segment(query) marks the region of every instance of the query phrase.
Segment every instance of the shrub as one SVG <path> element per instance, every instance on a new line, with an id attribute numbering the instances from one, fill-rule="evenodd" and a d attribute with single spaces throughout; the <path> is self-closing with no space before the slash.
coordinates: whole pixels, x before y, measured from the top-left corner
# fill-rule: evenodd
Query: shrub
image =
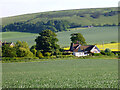
<path id="1" fill-rule="evenodd" d="M 108 56 L 114 56 L 115 54 L 111 52 L 105 54 Z"/>
<path id="2" fill-rule="evenodd" d="M 55 59 L 56 57 L 57 56 L 52 56 L 49 58 Z"/>
<path id="3" fill-rule="evenodd" d="M 34 49 L 29 50 L 36 56 L 37 51 L 38 50 Z"/>
<path id="4" fill-rule="evenodd" d="M 112 43 L 118 43 L 115 41 L 111 41 L 113 42 L 109 42 Z"/>
<path id="5" fill-rule="evenodd" d="M 118 53 L 118 56 L 120 56 L 120 53 Z"/>
<path id="6" fill-rule="evenodd" d="M 28 49 L 20 47 L 17 51 L 17 56 L 20 57 L 33 57 L 33 53 Z"/>
<path id="7" fill-rule="evenodd" d="M 36 45 L 33 45 L 30 49 L 30 50 L 36 57 L 37 50 L 36 49 Z"/>
<path id="8" fill-rule="evenodd" d="M 59 58 L 63 58 L 74 57 L 73 55 L 58 55 L 55 57 Z"/>
<path id="9" fill-rule="evenodd" d="M 49 57 L 51 54 L 52 53 L 46 52 L 45 51 L 44 56 L 45 56 Z"/>
<path id="10" fill-rule="evenodd" d="M 101 51 L 102 56 L 103 55 L 105 55 L 107 54 L 103 51 Z"/>
<path id="11" fill-rule="evenodd" d="M 108 48 L 106 48 L 105 51 L 105 53 L 111 53 L 111 50 Z"/>
<path id="12" fill-rule="evenodd" d="M 3 57 L 16 57 L 16 49 L 12 47 L 11 47 L 8 45 L 3 45 L 2 48 L 2 53 L 1 53 Z M 1 51 L 0 50 L 0 52 L 1 52 Z"/>
<path id="13" fill-rule="evenodd" d="M 94 53 L 91 55 L 96 56 L 101 56 L 103 54 L 99 53 Z"/>
<path id="14" fill-rule="evenodd" d="M 42 53 L 38 50 L 37 53 L 37 57 L 42 58 L 44 57 Z"/>
<path id="15" fill-rule="evenodd" d="M 54 52 L 54 55 L 62 55 L 64 53 L 62 52 L 58 51 L 60 52 Z"/>
<path id="16" fill-rule="evenodd" d="M 111 50 L 107 48 L 105 51 L 101 51 L 101 54 L 104 55 L 110 56 L 114 56 L 115 54 L 111 52 Z"/>

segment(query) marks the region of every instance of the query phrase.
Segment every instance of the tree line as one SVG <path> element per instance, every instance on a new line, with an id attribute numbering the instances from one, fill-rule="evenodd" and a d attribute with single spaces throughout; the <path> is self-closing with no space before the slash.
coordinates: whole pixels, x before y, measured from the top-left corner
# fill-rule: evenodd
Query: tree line
<path id="1" fill-rule="evenodd" d="M 50 20 L 47 22 L 46 23 L 41 21 L 42 22 L 38 22 L 34 24 L 34 23 L 20 22 L 16 22 L 12 24 L 8 24 L 8 25 L 2 27 L 2 31 L 5 32 L 10 31 L 14 31 L 25 32 L 38 33 L 42 31 L 43 30 L 49 29 L 50 30 L 54 32 L 64 31 L 68 31 L 66 30 L 70 27 L 68 22 L 67 21 L 59 20 Z"/>
<path id="2" fill-rule="evenodd" d="M 80 24 L 75 23 L 71 23 L 67 21 L 61 20 L 49 20 L 49 21 L 45 23 L 46 22 L 40 21 L 42 22 L 38 22 L 34 24 L 35 23 L 20 22 L 16 22 L 12 24 L 7 24 L 9 25 L 2 26 L 2 32 L 7 32 L 12 31 L 23 32 L 38 33 L 43 31 L 41 30 L 45 30 L 48 29 L 54 32 L 68 31 L 70 28 L 84 27 L 88 27 L 89 26 L 84 26 Z M 112 25 L 108 24 L 100 25 L 102 24 L 92 24 L 92 26 L 97 27 L 112 26 L 117 26 L 114 22 Z M 120 24 L 118 24 L 119 25 L 120 27 Z"/>

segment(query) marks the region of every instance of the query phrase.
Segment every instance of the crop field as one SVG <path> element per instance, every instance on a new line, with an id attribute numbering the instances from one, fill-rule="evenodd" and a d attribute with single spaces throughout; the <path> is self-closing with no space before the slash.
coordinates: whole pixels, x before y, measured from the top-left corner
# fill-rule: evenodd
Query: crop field
<path id="1" fill-rule="evenodd" d="M 75 33 L 82 33 L 86 40 L 87 44 L 102 44 L 103 42 L 106 43 L 110 43 L 112 41 L 116 41 L 117 43 L 118 39 L 118 27 L 95 27 L 91 28 L 83 28 L 85 29 L 80 28 L 76 28 L 69 31 L 66 31 L 57 33 L 57 37 L 59 40 L 58 44 L 62 47 L 69 46 L 70 46 L 71 41 L 70 38 L 70 34 Z M 34 42 L 35 38 L 39 35 L 37 34 L 30 33 L 14 32 L 3 32 L 2 35 L 2 39 L 3 41 L 7 41 L 11 42 L 9 41 L 16 42 L 18 40 L 24 41 L 28 42 L 29 46 L 31 46 L 35 44 L 35 40 Z"/>
<path id="2" fill-rule="evenodd" d="M 59 44 L 62 46 L 70 46 L 71 40 L 70 39 L 70 35 L 73 33 L 82 33 L 84 37 L 86 40 L 87 44 L 102 44 L 103 42 L 106 43 L 111 43 L 109 42 L 114 41 L 118 42 L 118 27 L 92 27 L 94 28 L 80 29 L 73 30 L 66 32 L 61 32 L 57 33 L 59 41 Z"/>
<path id="3" fill-rule="evenodd" d="M 27 42 L 29 46 L 31 46 L 35 44 L 35 38 L 39 35 L 37 34 L 29 33 L 15 32 L 2 32 L 2 40 L 4 41 L 11 42 L 15 42 L 19 40 L 22 41 L 26 41 Z"/>
<path id="4" fill-rule="evenodd" d="M 120 51 L 120 43 L 111 43 L 107 44 L 95 45 L 101 50 L 106 50 L 104 49 L 108 48 L 112 51 Z"/>
<path id="5" fill-rule="evenodd" d="M 118 60 L 116 59 L 107 60 L 97 59 L 74 59 L 70 60 L 59 60 L 51 61 L 53 60 L 47 61 L 36 62 L 20 63 L 3 63 L 2 66 L 2 73 L 3 71 L 2 78 L 2 87 L 5 88 L 117 88 L 118 82 L 117 83 L 118 77 Z"/>

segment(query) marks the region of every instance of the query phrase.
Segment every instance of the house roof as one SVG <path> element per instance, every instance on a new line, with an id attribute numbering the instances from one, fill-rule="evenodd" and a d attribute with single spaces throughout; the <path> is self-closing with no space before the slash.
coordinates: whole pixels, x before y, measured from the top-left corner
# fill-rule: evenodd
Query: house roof
<path id="1" fill-rule="evenodd" d="M 90 50 L 96 45 L 87 45 L 83 46 L 79 44 L 76 44 L 72 43 L 70 49 L 70 51 L 78 52 L 79 50 L 83 51 L 87 51 L 90 52 Z"/>
<path id="2" fill-rule="evenodd" d="M 88 45 L 84 46 L 81 46 L 80 49 L 84 51 L 89 51 L 96 45 Z"/>
<path id="3" fill-rule="evenodd" d="M 73 50 L 78 48 L 79 44 L 77 44 L 71 43 L 70 50 L 70 51 L 74 51 Z"/>
<path id="4" fill-rule="evenodd" d="M 4 42 L 0 41 L 0 47 L 3 45 L 7 44 L 8 45 L 14 45 L 14 43 L 12 42 Z"/>

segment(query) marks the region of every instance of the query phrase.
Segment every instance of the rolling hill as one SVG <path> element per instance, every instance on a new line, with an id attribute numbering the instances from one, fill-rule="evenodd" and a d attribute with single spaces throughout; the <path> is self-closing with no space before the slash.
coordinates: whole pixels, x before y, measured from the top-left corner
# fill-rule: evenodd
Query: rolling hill
<path id="1" fill-rule="evenodd" d="M 118 24 L 118 20 L 117 16 L 118 18 L 117 11 L 118 11 L 117 7 L 113 7 L 111 8 L 100 8 L 84 9 L 80 9 L 70 10 L 56 11 L 44 12 L 36 13 L 21 15 L 17 16 L 9 17 L 2 18 L 2 24 L 3 26 L 9 24 L 17 22 L 35 23 L 39 22 L 40 21 L 47 22 L 49 20 L 66 20 L 71 23 L 74 23 L 79 24 L 83 26 L 88 25 L 103 25 L 107 24 L 111 25 L 115 24 L 116 25 Z"/>

